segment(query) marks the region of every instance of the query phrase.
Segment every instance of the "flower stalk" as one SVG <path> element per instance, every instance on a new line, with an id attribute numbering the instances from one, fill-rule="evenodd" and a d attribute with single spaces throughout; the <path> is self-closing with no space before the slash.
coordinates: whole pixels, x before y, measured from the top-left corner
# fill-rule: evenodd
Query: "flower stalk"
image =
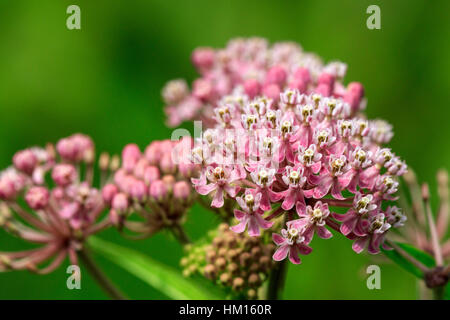
<path id="1" fill-rule="evenodd" d="M 79 256 L 81 260 L 90 274 L 109 297 L 116 300 L 125 300 L 127 299 L 121 292 L 103 272 L 98 266 L 92 257 L 87 247 L 83 247 L 79 252 Z"/>

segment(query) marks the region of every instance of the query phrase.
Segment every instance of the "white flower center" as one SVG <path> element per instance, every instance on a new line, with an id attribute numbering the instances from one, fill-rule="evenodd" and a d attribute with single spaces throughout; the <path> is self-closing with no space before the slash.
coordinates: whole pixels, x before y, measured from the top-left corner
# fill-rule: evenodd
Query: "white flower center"
<path id="1" fill-rule="evenodd" d="M 221 179 L 225 177 L 225 173 L 223 169 L 224 168 L 218 167 L 216 167 L 213 171 L 214 177 L 217 179 Z"/>
<path id="2" fill-rule="evenodd" d="M 299 234 L 299 233 L 298 229 L 294 228 L 290 228 L 288 231 L 288 233 L 291 239 L 294 238 L 296 238 Z"/>
<path id="3" fill-rule="evenodd" d="M 322 213 L 321 209 L 317 208 L 313 210 L 312 215 L 313 220 L 318 221 L 320 221 L 321 220 L 323 216 L 323 211 Z"/>

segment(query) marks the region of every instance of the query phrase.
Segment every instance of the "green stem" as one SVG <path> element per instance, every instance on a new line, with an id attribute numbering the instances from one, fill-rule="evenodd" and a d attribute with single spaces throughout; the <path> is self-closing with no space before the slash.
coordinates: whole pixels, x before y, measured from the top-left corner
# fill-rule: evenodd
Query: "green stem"
<path id="1" fill-rule="evenodd" d="M 182 227 L 178 224 L 174 224 L 170 229 L 176 238 L 182 245 L 186 245 L 190 243 L 191 243 L 190 239 Z"/>
<path id="2" fill-rule="evenodd" d="M 125 300 L 127 299 L 115 286 L 111 281 L 100 269 L 92 257 L 89 251 L 85 246 L 83 249 L 79 251 L 79 255 L 84 264 L 91 275 L 97 282 L 102 289 L 113 299 L 118 300 Z"/>
<path id="3" fill-rule="evenodd" d="M 441 286 L 437 287 L 432 290 L 433 292 L 433 299 L 436 300 L 442 300 L 444 299 L 445 287 L 446 286 Z"/>
<path id="4" fill-rule="evenodd" d="M 271 275 L 269 280 L 269 284 L 267 290 L 267 299 L 271 300 L 275 300 L 280 299 L 280 297 L 284 287 L 286 275 L 287 273 L 287 264 L 286 259 L 276 264 L 278 265 L 276 267 L 273 271 Z"/>

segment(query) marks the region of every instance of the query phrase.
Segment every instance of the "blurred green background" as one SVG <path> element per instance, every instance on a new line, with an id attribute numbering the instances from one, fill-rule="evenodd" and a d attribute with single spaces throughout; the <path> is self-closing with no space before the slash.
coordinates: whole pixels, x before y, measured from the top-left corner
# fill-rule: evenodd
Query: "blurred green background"
<path id="1" fill-rule="evenodd" d="M 185 0 L 107 1 L 57 0 L 24 1 L 18 0 L 1 0 L 0 6 L 0 168 L 8 166 L 15 151 L 33 145 L 41 145 L 76 132 L 82 132 L 92 136 L 99 150 L 118 153 L 126 143 L 134 142 L 144 147 L 150 140 L 168 138 L 171 130 L 165 127 L 160 91 L 165 82 L 181 76 L 191 81 L 197 75 L 190 63 L 190 53 L 197 46 L 223 47 L 230 38 L 238 36 L 262 36 L 272 41 L 291 40 L 301 43 L 305 50 L 316 52 L 327 61 L 337 59 L 349 63 L 346 81 L 361 81 L 365 86 L 368 99 L 368 116 L 385 118 L 395 126 L 395 136 L 390 146 L 418 172 L 420 179 L 430 181 L 433 188 L 436 169 L 450 166 L 450 132 L 448 128 L 450 84 L 450 1 L 414 1 L 340 0 L 289 1 L 239 0 L 233 1 Z M 381 290 L 367 290 L 365 269 L 375 261 L 366 254 L 354 255 L 349 241 L 336 236 L 333 241 L 314 241 L 314 253 L 304 258 L 301 266 L 290 266 L 284 299 L 415 299 L 416 285 L 414 278 L 394 265 L 382 262 Z M 83 278 L 81 290 L 67 290 L 65 266 L 50 275 L 40 276 L 24 272 L 0 273 L 0 299 L 102 299 L 107 298 L 90 278 Z M 165 233 L 147 240 L 134 242 L 121 239 L 115 230 L 101 234 L 104 238 L 139 250 L 177 269 L 181 247 Z M 98 259 L 103 268 L 130 297 L 142 299 L 167 298 L 104 260 Z M 213 215 L 195 206 L 187 223 L 187 229 L 192 238 L 198 238 L 217 223 Z M 70 31 L 66 27 L 66 7 L 74 3 L 81 7 L 82 29 Z M 381 30 L 367 30 L 366 25 L 366 7 L 377 3 L 381 9 Z M 0 231 L 0 250 L 12 250 L 26 247 L 24 243 Z"/>

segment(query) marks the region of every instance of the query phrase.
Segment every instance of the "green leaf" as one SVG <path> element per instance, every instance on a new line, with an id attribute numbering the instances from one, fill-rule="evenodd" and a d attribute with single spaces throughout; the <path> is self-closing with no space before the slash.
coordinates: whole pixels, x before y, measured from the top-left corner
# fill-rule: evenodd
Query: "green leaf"
<path id="1" fill-rule="evenodd" d="M 450 300 L 450 282 L 448 283 L 446 284 L 448 285 L 446 285 L 443 299 L 446 300 Z"/>
<path id="2" fill-rule="evenodd" d="M 382 249 L 383 253 L 389 258 L 407 271 L 408 271 L 417 277 L 423 279 L 424 276 L 422 271 L 401 255 L 394 250 L 386 250 Z M 431 267 L 435 266 L 435 262 L 433 258 L 428 254 L 420 250 L 409 244 L 396 242 L 397 245 L 417 260 L 426 266 L 431 268 Z"/>
<path id="3" fill-rule="evenodd" d="M 225 299 L 221 295 L 206 289 L 197 283 L 182 276 L 178 270 L 154 260 L 147 256 L 134 250 L 117 245 L 95 237 L 91 237 L 88 242 L 89 246 L 96 252 L 124 269 L 154 288 L 160 291 L 172 299 L 201 300 L 212 300 Z"/>

